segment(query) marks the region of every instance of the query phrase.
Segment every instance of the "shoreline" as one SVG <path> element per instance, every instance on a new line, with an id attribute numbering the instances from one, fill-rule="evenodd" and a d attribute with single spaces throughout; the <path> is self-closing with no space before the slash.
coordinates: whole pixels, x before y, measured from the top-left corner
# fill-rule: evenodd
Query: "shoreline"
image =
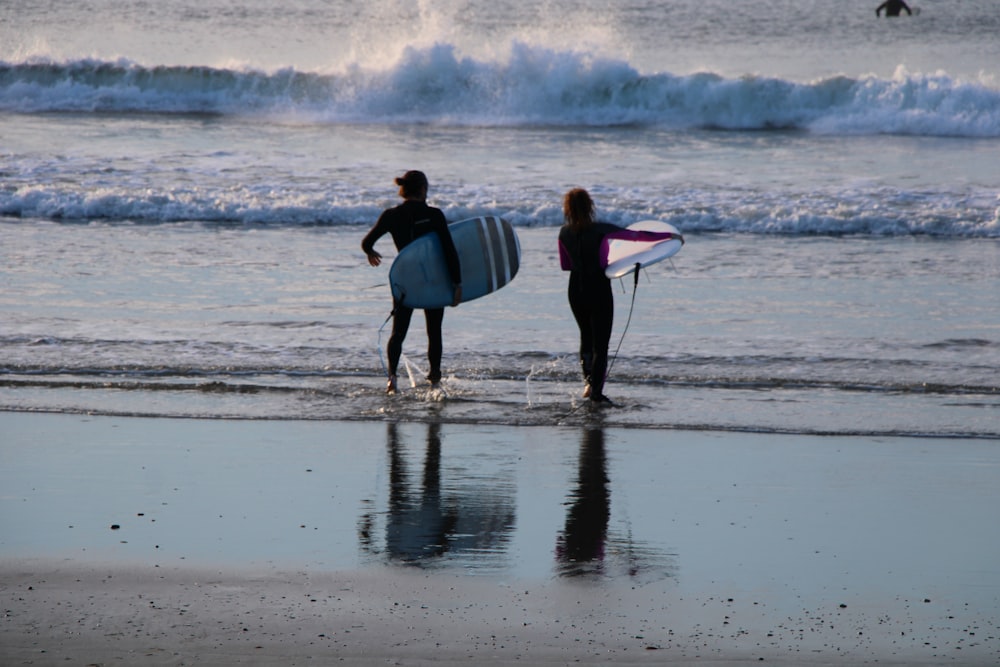
<path id="1" fill-rule="evenodd" d="M 628 431 L 713 433 L 739 435 L 802 436 L 812 438 L 888 438 L 942 440 L 1000 441 L 1000 433 L 977 431 L 946 431 L 846 429 L 832 430 L 799 426 L 737 425 L 692 422 L 676 423 L 646 423 L 635 420 L 615 420 L 607 418 L 609 414 L 627 414 L 628 406 L 616 403 L 614 407 L 594 406 L 583 400 L 574 403 L 571 396 L 565 408 L 545 406 L 537 419 L 512 422 L 508 419 L 486 420 L 469 411 L 447 416 L 437 409 L 431 417 L 422 417 L 411 408 L 394 415 L 387 413 L 363 417 L 310 415 L 306 416 L 291 416 L 275 414 L 257 415 L 212 415 L 179 413 L 141 412 L 85 409 L 20 409 L 0 407 L 0 413 L 137 420 L 183 420 L 213 422 L 240 422 L 259 423 L 276 422 L 376 424 L 401 423 L 433 424 L 459 426 L 480 425 L 510 429 L 556 427 L 572 427 L 568 417 L 579 417 L 578 424 L 596 428 Z M 412 389 L 411 401 L 423 408 L 437 400 L 423 396 L 430 393 Z M 380 378 L 377 396 L 383 395 Z M 227 391 L 240 392 L 240 384 Z M 525 410 L 537 410 L 537 406 L 526 406 Z M 554 423 L 544 419 L 558 419 Z"/>

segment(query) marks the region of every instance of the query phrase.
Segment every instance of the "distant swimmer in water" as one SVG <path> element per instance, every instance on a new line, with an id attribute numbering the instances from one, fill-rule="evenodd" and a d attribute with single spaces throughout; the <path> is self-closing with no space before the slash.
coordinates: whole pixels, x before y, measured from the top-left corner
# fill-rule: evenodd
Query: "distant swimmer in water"
<path id="1" fill-rule="evenodd" d="M 876 10 L 876 16 L 879 17 L 882 10 L 884 9 L 887 17 L 892 17 L 899 16 L 902 10 L 906 11 L 908 15 L 912 15 L 912 12 L 909 6 L 902 0 L 885 0 Z"/>

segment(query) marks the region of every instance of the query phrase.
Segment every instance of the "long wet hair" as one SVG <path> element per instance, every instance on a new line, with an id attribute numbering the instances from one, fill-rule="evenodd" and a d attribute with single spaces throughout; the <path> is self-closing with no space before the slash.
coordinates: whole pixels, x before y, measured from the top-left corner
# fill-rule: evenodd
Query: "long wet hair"
<path id="1" fill-rule="evenodd" d="M 594 223 L 595 210 L 594 203 L 588 192 L 582 188 L 575 188 L 568 191 L 564 197 L 563 204 L 564 219 L 573 230 L 579 231 Z"/>
<path id="2" fill-rule="evenodd" d="M 426 195 L 428 187 L 428 181 L 426 176 L 422 171 L 412 170 L 407 172 L 401 177 L 394 178 L 396 185 L 399 186 L 399 196 L 405 199 L 414 198 L 420 198 Z"/>

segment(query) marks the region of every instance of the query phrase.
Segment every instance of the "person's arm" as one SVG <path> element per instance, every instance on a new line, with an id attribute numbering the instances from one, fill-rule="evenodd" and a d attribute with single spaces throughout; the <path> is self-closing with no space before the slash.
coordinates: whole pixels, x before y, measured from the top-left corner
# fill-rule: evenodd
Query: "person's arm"
<path id="1" fill-rule="evenodd" d="M 562 239 L 559 239 L 558 244 L 560 260 L 560 266 L 563 271 L 572 271 L 573 267 L 573 264 L 571 256 Z"/>
<path id="2" fill-rule="evenodd" d="M 909 6 L 904 2 L 901 3 L 902 8 L 903 8 L 907 11 L 908 15 L 912 16 L 912 12 Z"/>
<path id="3" fill-rule="evenodd" d="M 622 229 L 605 235 L 604 239 L 608 241 L 613 240 L 625 240 L 643 242 L 656 242 L 677 239 L 683 244 L 684 240 L 682 235 L 669 232 L 660 232 L 637 230 Z"/>
<path id="4" fill-rule="evenodd" d="M 362 241 L 361 246 L 366 255 L 370 265 L 375 267 L 380 266 L 382 255 L 374 250 L 374 245 L 388 230 L 387 225 L 385 221 L 386 217 L 384 211 L 376 223 L 366 235 Z"/>
<path id="5" fill-rule="evenodd" d="M 880 12 L 886 7 L 888 3 L 884 2 L 876 8 L 876 16 L 880 18 Z"/>

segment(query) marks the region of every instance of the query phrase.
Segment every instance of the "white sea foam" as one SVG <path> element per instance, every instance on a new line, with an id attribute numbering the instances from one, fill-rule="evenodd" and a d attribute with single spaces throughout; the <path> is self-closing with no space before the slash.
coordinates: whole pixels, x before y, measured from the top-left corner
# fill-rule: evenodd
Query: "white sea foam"
<path id="1" fill-rule="evenodd" d="M 759 234 L 853 234 L 889 236 L 1000 237 L 995 194 L 912 192 L 887 188 L 836 189 L 825 192 L 715 190 L 693 187 L 662 192 L 652 187 L 627 189 L 605 189 L 605 198 L 612 200 L 601 209 L 602 218 L 623 225 L 649 218 L 651 214 L 689 232 L 731 232 Z M 63 183 L 53 183 L 0 191 L 0 215 L 24 218 L 120 223 L 194 223 L 278 226 L 358 224 L 376 219 L 382 207 L 381 199 L 367 200 L 350 185 L 327 185 L 324 190 L 311 193 L 284 186 L 267 185 L 228 187 L 208 182 L 198 187 L 154 190 L 118 185 L 67 188 Z M 554 226 L 562 223 L 556 193 L 522 191 L 516 184 L 473 192 L 442 183 L 436 190 L 446 216 L 452 220 L 482 215 L 502 215 L 516 226 Z"/>
<path id="2" fill-rule="evenodd" d="M 0 109 L 20 113 L 73 112 L 251 115 L 300 117 L 316 122 L 411 123 L 415 121 L 440 125 L 657 126 L 672 128 L 715 128 L 731 130 L 800 129 L 832 134 L 904 134 L 926 136 L 1000 137 L 1000 89 L 983 81 L 962 81 L 944 73 L 922 74 L 899 69 L 891 79 L 835 77 L 804 83 L 773 77 L 746 76 L 734 79 L 707 72 L 680 76 L 667 73 L 644 75 L 626 62 L 580 53 L 515 44 L 506 60 L 489 61 L 460 56 L 452 45 L 440 44 L 425 48 L 407 48 L 397 63 L 382 70 L 349 67 L 340 73 L 328 74 L 287 68 L 271 72 L 207 67 L 146 67 L 126 60 L 0 63 Z"/>

